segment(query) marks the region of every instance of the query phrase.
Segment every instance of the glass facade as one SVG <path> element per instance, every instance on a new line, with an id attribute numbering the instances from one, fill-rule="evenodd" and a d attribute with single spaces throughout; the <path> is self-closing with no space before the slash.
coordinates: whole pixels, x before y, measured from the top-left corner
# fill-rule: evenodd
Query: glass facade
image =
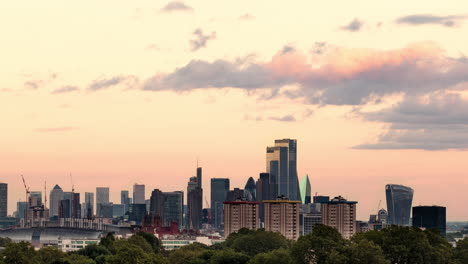
<path id="1" fill-rule="evenodd" d="M 0 183 L 0 217 L 6 217 L 7 215 L 8 194 L 8 185 L 5 183 Z"/>
<path id="2" fill-rule="evenodd" d="M 388 224 L 395 225 L 410 226 L 410 218 L 413 196 L 414 192 L 412 188 L 401 185 L 392 184 L 388 184 L 386 187 L 386 194 L 388 217 Z"/>
<path id="3" fill-rule="evenodd" d="M 443 237 L 446 235 L 446 207 L 436 206 L 417 206 L 412 209 L 413 216 L 412 221 L 412 225 L 417 227 L 429 229 L 437 229 Z"/>
<path id="4" fill-rule="evenodd" d="M 223 204 L 227 199 L 227 194 L 230 187 L 230 183 L 229 179 L 225 178 L 211 178 L 211 215 L 212 219 L 211 223 L 215 228 L 219 228 L 223 222 Z"/>
<path id="5" fill-rule="evenodd" d="M 301 200 L 303 204 L 307 204 L 311 203 L 311 186 L 308 175 L 304 176 L 300 183 L 300 190 Z"/>
<path id="6" fill-rule="evenodd" d="M 251 177 L 250 177 L 247 182 L 244 189 L 244 198 L 248 201 L 253 202 L 251 201 L 256 201 L 256 185 L 254 179 Z"/>

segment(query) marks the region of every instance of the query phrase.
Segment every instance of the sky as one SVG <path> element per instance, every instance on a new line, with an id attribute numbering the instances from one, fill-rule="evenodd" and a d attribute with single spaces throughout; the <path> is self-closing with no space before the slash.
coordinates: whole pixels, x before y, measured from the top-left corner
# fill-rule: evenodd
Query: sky
<path id="1" fill-rule="evenodd" d="M 366 220 L 381 207 L 385 208 L 385 183 L 408 185 L 415 190 L 413 205 L 439 205 L 447 207 L 447 218 L 451 221 L 467 221 L 468 180 L 466 162 L 468 143 L 468 4 L 460 0 L 432 1 L 380 1 L 370 0 L 314 2 L 309 0 L 292 2 L 251 0 L 223 1 L 206 0 L 180 1 L 52 1 L 10 1 L 0 4 L 0 180 L 9 184 L 9 214 L 15 210 L 17 201 L 24 200 L 25 195 L 20 174 L 24 176 L 31 190 L 50 190 L 58 183 L 66 192 L 72 189 L 71 173 L 76 192 L 94 191 L 97 186 L 110 186 L 112 201 L 118 203 L 121 189 L 131 190 L 134 183 L 145 183 L 147 198 L 155 187 L 165 191 L 184 190 L 198 163 L 204 170 L 204 195 L 209 200 L 209 178 L 230 177 L 232 187 L 243 188 L 249 177 L 258 178 L 259 173 L 265 171 L 266 147 L 273 144 L 275 139 L 293 138 L 298 140 L 298 180 L 308 173 L 314 194 L 345 197 L 358 202 L 358 219 Z"/>

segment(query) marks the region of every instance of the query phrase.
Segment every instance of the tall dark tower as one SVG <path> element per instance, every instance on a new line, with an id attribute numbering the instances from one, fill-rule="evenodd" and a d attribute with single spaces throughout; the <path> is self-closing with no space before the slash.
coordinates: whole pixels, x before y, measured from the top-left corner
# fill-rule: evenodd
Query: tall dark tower
<path id="1" fill-rule="evenodd" d="M 201 229 L 202 224 L 203 208 L 203 200 L 202 177 L 202 168 L 198 167 L 196 173 L 198 174 L 194 177 L 191 177 L 188 183 L 187 190 L 187 204 L 186 225 L 186 229 L 190 229 L 197 230 Z"/>
<path id="2" fill-rule="evenodd" d="M 229 191 L 230 186 L 230 182 L 228 178 L 211 178 L 211 206 L 212 224 L 215 228 L 219 228 L 223 222 L 223 202 L 225 202 L 227 198 L 227 194 Z"/>
<path id="3" fill-rule="evenodd" d="M 8 184 L 4 183 L 0 183 L 0 217 L 6 217 L 7 215 L 8 194 Z"/>

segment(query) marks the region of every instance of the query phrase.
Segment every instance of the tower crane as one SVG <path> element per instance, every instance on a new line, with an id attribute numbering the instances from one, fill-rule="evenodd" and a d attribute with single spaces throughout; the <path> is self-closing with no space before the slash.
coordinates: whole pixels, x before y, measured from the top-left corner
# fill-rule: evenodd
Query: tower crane
<path id="1" fill-rule="evenodd" d="M 47 184 L 45 180 L 44 182 L 44 207 L 46 210 L 47 206 Z"/>
<path id="2" fill-rule="evenodd" d="M 30 189 L 27 185 L 26 183 L 23 175 L 21 175 L 22 179 L 26 194 L 26 200 L 25 200 L 28 205 L 29 203 L 28 198 L 30 193 L 29 189 Z"/>

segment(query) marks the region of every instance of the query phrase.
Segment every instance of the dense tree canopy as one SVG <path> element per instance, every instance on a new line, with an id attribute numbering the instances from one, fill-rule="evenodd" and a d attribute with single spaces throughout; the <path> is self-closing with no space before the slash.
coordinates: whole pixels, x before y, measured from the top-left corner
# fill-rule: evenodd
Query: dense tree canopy
<path id="1" fill-rule="evenodd" d="M 350 240 L 346 240 L 333 228 L 322 225 L 317 225 L 311 234 L 302 237 L 297 241 L 291 241 L 276 233 L 268 232 L 264 230 L 252 230 L 242 229 L 238 232 L 230 235 L 224 243 L 217 244 L 210 247 L 199 243 L 195 243 L 170 251 L 164 251 L 160 240 L 151 234 L 143 233 L 137 233 L 127 239 L 117 239 L 111 234 L 105 235 L 98 245 L 91 245 L 72 253 L 65 253 L 54 247 L 46 247 L 36 250 L 31 244 L 24 242 L 14 243 L 7 239 L 0 240 L 5 249 L 0 253 L 0 264 L 312 264 L 463 264 L 468 264 L 468 238 L 459 241 L 455 249 L 436 230 L 421 230 L 417 228 L 393 226 L 379 231 L 371 231 L 354 235 Z"/>

